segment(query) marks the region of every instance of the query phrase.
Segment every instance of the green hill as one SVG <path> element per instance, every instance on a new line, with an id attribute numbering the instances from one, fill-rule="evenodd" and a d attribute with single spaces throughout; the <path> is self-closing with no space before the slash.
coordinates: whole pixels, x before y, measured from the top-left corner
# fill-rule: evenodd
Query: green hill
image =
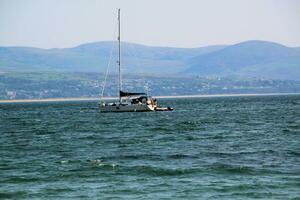
<path id="1" fill-rule="evenodd" d="M 276 43 L 264 41 L 247 41 L 238 44 L 226 46 L 222 45 L 194 48 L 155 47 L 129 43 L 122 43 L 122 55 L 123 73 L 128 74 L 176 75 L 188 75 L 208 77 L 213 76 L 237 76 L 249 78 L 283 79 L 296 80 L 300 80 L 300 48 L 291 48 Z M 110 59 L 111 63 L 110 72 L 116 72 L 117 43 L 108 41 L 83 44 L 73 48 L 51 49 L 44 49 L 24 47 L 0 47 L 0 72 L 12 71 L 19 72 L 45 71 L 68 72 L 105 72 Z"/>
<path id="2" fill-rule="evenodd" d="M 299 48 L 291 48 L 275 43 L 263 41 L 249 41 L 230 46 L 218 51 L 203 55 L 198 56 L 191 59 L 188 62 L 191 67 L 186 70 L 185 73 L 190 74 L 196 74 L 204 76 L 222 76 L 235 75 L 249 77 L 261 77 L 277 79 L 300 79 L 300 53 Z"/>
<path id="3" fill-rule="evenodd" d="M 94 43 L 84 44 L 73 48 L 55 49 L 45 49 L 22 47 L 0 47 L 0 71 L 58 71 L 81 72 L 103 72 L 106 70 L 109 60 L 111 52 L 112 51 L 111 65 L 115 65 L 116 57 L 116 44 L 112 42 L 98 42 Z M 221 49 L 225 46 L 212 46 L 192 49 L 163 47 L 153 47 L 129 43 L 122 43 L 122 54 L 124 70 L 128 73 L 170 73 L 174 74 L 183 70 L 186 69 L 185 60 L 192 57 L 217 50 Z M 113 70 L 116 68 L 112 67 L 110 68 Z"/>

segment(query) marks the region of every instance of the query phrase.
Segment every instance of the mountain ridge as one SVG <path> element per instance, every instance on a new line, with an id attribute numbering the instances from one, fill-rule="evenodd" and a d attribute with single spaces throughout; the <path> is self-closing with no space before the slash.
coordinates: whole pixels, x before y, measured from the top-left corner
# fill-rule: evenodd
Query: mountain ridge
<path id="1" fill-rule="evenodd" d="M 189 60 L 190 67 L 186 70 L 184 72 L 188 74 L 200 74 L 203 76 L 223 76 L 232 75 L 260 77 L 267 77 L 270 76 L 262 71 L 269 71 L 272 78 L 286 79 L 290 76 L 294 79 L 300 79 L 300 54 L 297 47 L 287 47 L 278 43 L 255 40 L 240 43 L 223 48 L 219 51 L 197 56 Z M 286 71 L 285 75 L 282 74 L 283 71 Z M 280 62 L 282 66 L 278 66 Z"/>
<path id="2" fill-rule="evenodd" d="M 103 72 L 106 70 L 109 60 L 111 47 L 114 42 L 108 41 L 103 42 L 88 43 L 69 48 L 59 48 L 45 49 L 30 47 L 0 47 L 0 69 L 5 70 L 21 71 L 40 70 L 68 71 L 91 72 Z M 176 73 L 185 69 L 184 60 L 194 56 L 223 48 L 223 45 L 219 45 L 196 48 L 183 48 L 161 47 L 154 47 L 132 43 L 122 42 L 122 48 L 123 64 L 125 72 L 137 71 L 137 64 L 144 67 L 143 73 L 147 73 L 153 71 L 157 71 L 163 73 Z M 116 60 L 116 48 L 114 48 L 112 54 L 112 60 Z"/>
<path id="3" fill-rule="evenodd" d="M 149 46 L 135 43 L 123 42 L 122 47 L 123 69 L 124 73 L 148 73 L 160 75 L 163 74 L 175 74 L 205 76 L 228 76 L 255 77 L 283 79 L 295 79 L 300 80 L 300 47 L 288 47 L 278 43 L 258 40 L 252 40 L 230 45 L 216 45 L 194 48 L 163 47 L 155 46 Z M 109 57 L 111 57 L 111 65 L 115 65 L 116 56 L 117 52 L 116 48 L 110 49 L 117 42 L 107 41 L 101 41 L 78 45 L 70 48 L 56 48 L 46 49 L 31 47 L 0 47 L 0 71 L 59 71 L 82 72 L 104 72 L 109 62 Z M 116 67 L 112 67 L 112 72 L 116 72 Z M 112 50 L 112 56 L 110 56 Z"/>

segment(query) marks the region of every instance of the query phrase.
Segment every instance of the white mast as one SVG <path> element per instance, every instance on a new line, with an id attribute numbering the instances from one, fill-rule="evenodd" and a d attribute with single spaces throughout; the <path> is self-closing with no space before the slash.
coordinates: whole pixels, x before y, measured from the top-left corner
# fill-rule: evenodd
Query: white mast
<path id="1" fill-rule="evenodd" d="M 119 93 L 118 91 L 119 97 L 119 101 L 121 104 L 121 96 L 120 92 L 122 91 L 122 86 L 121 71 L 121 36 L 120 32 L 121 24 L 120 13 L 120 9 L 118 9 L 118 59 L 117 64 L 118 62 L 119 78 Z"/>

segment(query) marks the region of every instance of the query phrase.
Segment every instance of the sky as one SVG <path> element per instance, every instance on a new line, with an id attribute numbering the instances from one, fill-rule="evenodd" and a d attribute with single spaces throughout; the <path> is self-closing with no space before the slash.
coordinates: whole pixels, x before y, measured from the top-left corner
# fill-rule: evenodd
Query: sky
<path id="1" fill-rule="evenodd" d="M 292 47 L 300 46 L 300 0 L 0 0 L 0 46 L 26 46 L 44 48 L 58 48 L 73 47 L 85 43 L 100 41 L 116 40 L 117 30 L 117 9 L 121 8 L 122 24 L 122 40 L 124 41 L 156 46 L 184 47 L 189 48 L 220 44 L 233 44 L 249 40 L 264 40 L 276 42 Z"/>

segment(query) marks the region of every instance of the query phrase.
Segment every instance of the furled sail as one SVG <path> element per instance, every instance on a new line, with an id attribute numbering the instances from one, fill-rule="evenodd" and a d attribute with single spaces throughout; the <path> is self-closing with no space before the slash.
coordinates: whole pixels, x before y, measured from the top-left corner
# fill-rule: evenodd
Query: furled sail
<path id="1" fill-rule="evenodd" d="M 146 93 L 138 93 L 126 92 L 120 91 L 120 97 L 131 96 L 137 96 L 142 95 L 146 95 Z"/>

